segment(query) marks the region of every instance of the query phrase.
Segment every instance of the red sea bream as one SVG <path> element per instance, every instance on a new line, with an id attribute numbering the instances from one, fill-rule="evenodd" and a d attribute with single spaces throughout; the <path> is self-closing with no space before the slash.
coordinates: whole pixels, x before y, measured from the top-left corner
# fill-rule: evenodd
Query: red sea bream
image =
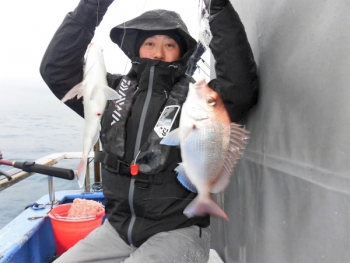
<path id="1" fill-rule="evenodd" d="M 248 140 L 248 132 L 239 125 L 231 122 L 229 116 L 222 100 L 218 93 L 211 89 L 204 80 L 192 85 L 191 83 L 187 97 L 182 109 L 179 128 L 172 131 L 161 141 L 162 144 L 171 145 L 180 145 L 182 158 L 182 163 L 175 169 L 178 174 L 178 180 L 189 190 L 198 193 L 198 196 L 185 208 L 184 212 L 188 217 L 199 216 L 210 214 L 221 217 L 228 220 L 226 213 L 215 203 L 211 196 L 211 193 L 217 193 L 224 190 L 228 184 L 235 165 L 239 158 Z"/>

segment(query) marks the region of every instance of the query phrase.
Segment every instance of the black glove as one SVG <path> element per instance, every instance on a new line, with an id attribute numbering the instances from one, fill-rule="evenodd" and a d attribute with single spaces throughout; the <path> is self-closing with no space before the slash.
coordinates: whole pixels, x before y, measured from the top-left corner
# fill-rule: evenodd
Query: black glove
<path id="1" fill-rule="evenodd" d="M 227 4 L 229 0 L 204 0 L 204 2 L 209 14 L 212 15 L 213 15 L 217 13 L 223 9 Z"/>
<path id="2" fill-rule="evenodd" d="M 106 12 L 108 7 L 114 0 L 84 0 L 84 3 L 88 5 L 90 8 L 94 9 L 94 10 L 98 8 L 101 12 Z"/>

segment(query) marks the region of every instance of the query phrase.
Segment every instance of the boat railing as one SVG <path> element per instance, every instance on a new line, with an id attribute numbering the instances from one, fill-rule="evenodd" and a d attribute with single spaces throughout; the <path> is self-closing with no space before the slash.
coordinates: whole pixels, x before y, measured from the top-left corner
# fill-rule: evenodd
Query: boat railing
<path id="1" fill-rule="evenodd" d="M 13 168 L 5 172 L 10 176 L 11 176 L 11 180 L 4 176 L 0 176 L 0 191 L 1 191 L 29 177 L 35 173 L 31 172 L 27 172 L 17 168 Z M 67 159 L 81 159 L 82 155 L 82 152 L 64 152 L 60 153 L 54 153 L 41 158 L 35 160 L 35 163 L 48 166 L 53 166 L 62 160 Z M 55 198 L 55 193 L 54 188 L 53 177 L 48 175 L 48 189 L 50 198 L 50 202 L 54 202 Z M 85 192 L 91 192 L 91 188 L 89 162 L 88 162 L 86 175 L 85 178 Z M 99 179 L 99 167 L 100 169 L 99 163 L 94 163 L 95 181 L 96 183 Z M 89 153 L 89 158 L 94 158 L 94 152 Z"/>

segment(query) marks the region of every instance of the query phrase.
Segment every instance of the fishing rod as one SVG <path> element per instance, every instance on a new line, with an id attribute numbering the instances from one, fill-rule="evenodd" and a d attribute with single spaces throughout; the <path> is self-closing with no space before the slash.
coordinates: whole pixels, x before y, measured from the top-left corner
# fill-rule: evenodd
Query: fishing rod
<path id="1" fill-rule="evenodd" d="M 26 172 L 31 173 L 38 173 L 47 175 L 63 179 L 69 180 L 73 180 L 75 176 L 74 171 L 70 169 L 61 168 L 43 165 L 37 164 L 34 162 L 24 161 L 26 162 L 21 162 L 6 160 L 0 159 L 0 164 L 10 166 L 21 169 Z M 5 177 L 10 180 L 6 174 L 5 173 Z M 1 173 L 4 174 L 3 170 Z"/>

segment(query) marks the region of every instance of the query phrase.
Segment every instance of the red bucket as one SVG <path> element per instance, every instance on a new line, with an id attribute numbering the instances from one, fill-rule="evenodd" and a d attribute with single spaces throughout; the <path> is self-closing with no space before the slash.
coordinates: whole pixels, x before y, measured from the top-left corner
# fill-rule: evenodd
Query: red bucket
<path id="1" fill-rule="evenodd" d="M 57 250 L 57 255 L 59 256 L 65 252 L 79 241 L 84 238 L 93 230 L 97 227 L 101 225 L 103 217 L 105 213 L 104 210 L 97 213 L 95 217 L 91 218 L 77 219 L 67 219 L 68 212 L 72 204 L 70 203 L 60 205 L 54 208 L 50 211 L 49 216 L 51 220 L 55 242 Z M 57 214 L 60 217 L 56 217 Z"/>

